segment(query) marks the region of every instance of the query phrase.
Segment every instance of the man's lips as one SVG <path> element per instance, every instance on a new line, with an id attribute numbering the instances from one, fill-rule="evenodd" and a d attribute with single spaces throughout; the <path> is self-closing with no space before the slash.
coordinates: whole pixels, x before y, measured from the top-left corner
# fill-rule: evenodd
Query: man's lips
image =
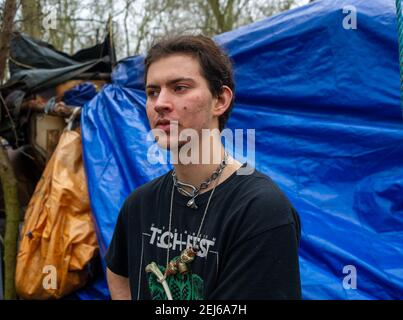
<path id="1" fill-rule="evenodd" d="M 170 131 L 170 126 L 178 126 L 178 122 L 173 120 L 158 120 L 155 127 L 161 129 L 165 131 Z"/>

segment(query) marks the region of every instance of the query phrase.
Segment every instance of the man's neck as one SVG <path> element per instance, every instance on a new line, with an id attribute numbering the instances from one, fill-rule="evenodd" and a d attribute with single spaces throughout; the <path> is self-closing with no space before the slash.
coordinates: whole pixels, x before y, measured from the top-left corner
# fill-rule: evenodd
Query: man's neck
<path id="1" fill-rule="evenodd" d="M 177 179 L 181 182 L 193 185 L 197 188 L 205 181 L 210 178 L 214 171 L 218 169 L 221 162 L 224 158 L 224 149 L 223 145 L 219 142 L 219 147 L 214 150 L 210 150 L 210 161 L 201 161 L 197 164 L 192 163 L 188 164 L 184 164 L 180 163 L 174 165 L 176 173 Z M 228 163 L 222 172 L 219 179 L 219 184 L 225 180 L 237 170 L 241 167 L 241 163 L 229 156 L 227 161 Z M 215 182 L 212 182 L 206 189 L 202 189 L 199 193 L 203 193 L 210 190 L 214 188 Z M 217 155 L 220 155 L 218 164 L 216 160 L 217 160 Z M 203 154 L 200 154 L 200 159 L 202 159 Z"/>

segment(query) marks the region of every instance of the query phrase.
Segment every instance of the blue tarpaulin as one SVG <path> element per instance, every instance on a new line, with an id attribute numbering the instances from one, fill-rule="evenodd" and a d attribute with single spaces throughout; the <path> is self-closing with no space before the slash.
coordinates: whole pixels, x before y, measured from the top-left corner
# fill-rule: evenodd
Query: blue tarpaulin
<path id="1" fill-rule="evenodd" d="M 300 215 L 302 223 L 302 237 L 300 251 L 300 261 L 303 295 L 304 299 L 403 299 L 403 123 L 400 106 L 400 92 L 397 32 L 394 0 L 329 0 L 315 2 L 218 36 L 214 39 L 227 50 L 234 62 L 236 83 L 236 104 L 227 127 L 234 129 L 255 129 L 255 167 L 270 176 L 288 196 Z M 153 142 L 147 139 L 149 127 L 145 111 L 145 96 L 143 90 L 143 57 L 131 57 L 120 62 L 113 74 L 113 83 L 107 86 L 85 106 L 82 115 L 84 158 L 90 197 L 102 258 L 110 242 L 119 210 L 125 198 L 138 186 L 164 173 L 169 169 L 169 165 L 151 164 L 147 159 L 147 151 Z M 97 286 L 104 289 L 96 298 L 107 298 L 105 280 L 98 280 Z M 356 13 L 357 27 L 352 24 Z"/>
<path id="2" fill-rule="evenodd" d="M 96 89 L 94 85 L 90 82 L 84 82 L 69 90 L 64 93 L 62 101 L 63 100 L 67 105 L 78 106 L 82 106 L 96 95 Z"/>

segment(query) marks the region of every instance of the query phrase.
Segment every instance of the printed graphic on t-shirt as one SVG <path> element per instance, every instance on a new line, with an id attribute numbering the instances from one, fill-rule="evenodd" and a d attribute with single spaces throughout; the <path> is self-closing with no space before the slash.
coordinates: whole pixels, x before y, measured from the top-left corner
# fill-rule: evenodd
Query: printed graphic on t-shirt
<path id="1" fill-rule="evenodd" d="M 154 224 L 150 227 L 151 235 L 149 243 L 158 247 L 159 248 L 167 249 L 170 243 L 171 245 L 170 249 L 173 251 L 177 250 L 182 251 L 182 250 L 191 246 L 199 248 L 197 253 L 198 257 L 205 258 L 208 254 L 210 250 L 214 247 L 216 238 L 209 239 L 207 235 L 200 235 L 200 240 L 199 242 L 196 233 L 190 233 L 186 230 L 182 233 L 175 229 L 170 232 L 164 228 L 157 228 Z"/>
<path id="2" fill-rule="evenodd" d="M 197 250 L 194 259 L 201 259 L 205 262 L 209 255 L 215 258 L 209 263 L 213 262 L 213 268 L 212 272 L 218 270 L 218 252 L 213 250 L 217 239 L 202 234 L 198 236 L 193 232 L 186 230 L 178 231 L 175 227 L 170 232 L 165 226 L 159 227 L 152 223 L 149 230 L 151 232 L 142 235 L 149 235 L 148 245 L 149 245 L 165 250 L 169 248 L 172 253 L 178 251 L 183 254 L 184 250 L 191 247 Z M 203 300 L 204 284 L 204 280 L 197 274 L 192 271 L 192 262 L 187 265 L 188 270 L 185 272 L 177 272 L 166 277 L 166 280 L 174 300 Z M 148 273 L 148 287 L 152 300 L 167 300 L 167 296 L 164 290 L 163 286 L 154 273 Z M 166 267 L 157 264 L 162 274 L 165 274 Z M 177 256 L 170 261 L 177 261 L 181 256 Z M 151 261 L 146 262 L 151 264 Z"/>
<path id="3" fill-rule="evenodd" d="M 187 273 L 183 274 L 179 273 L 171 275 L 166 278 L 167 283 L 172 295 L 173 300 L 203 300 L 203 281 L 199 275 L 192 273 L 190 269 Z M 148 284 L 152 300 L 168 300 L 165 292 L 161 283 L 160 283 L 155 275 L 151 273 L 148 280 Z M 164 275 L 166 269 L 162 266 L 158 266 L 158 267 Z M 177 259 L 180 257 L 176 257 L 173 259 Z"/>

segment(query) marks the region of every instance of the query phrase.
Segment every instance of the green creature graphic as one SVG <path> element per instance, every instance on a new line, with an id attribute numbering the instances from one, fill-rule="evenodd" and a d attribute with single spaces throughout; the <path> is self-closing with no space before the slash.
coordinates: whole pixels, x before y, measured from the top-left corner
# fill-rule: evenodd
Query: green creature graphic
<path id="1" fill-rule="evenodd" d="M 190 271 L 185 274 L 178 273 L 167 277 L 167 282 L 170 289 L 172 293 L 173 300 L 203 300 L 203 280 L 198 275 L 194 274 Z M 152 300 L 168 300 L 163 287 L 159 281 L 158 283 L 157 277 L 151 273 L 148 280 L 149 288 L 151 294 Z M 164 275 L 165 267 L 161 266 L 157 266 Z"/>

